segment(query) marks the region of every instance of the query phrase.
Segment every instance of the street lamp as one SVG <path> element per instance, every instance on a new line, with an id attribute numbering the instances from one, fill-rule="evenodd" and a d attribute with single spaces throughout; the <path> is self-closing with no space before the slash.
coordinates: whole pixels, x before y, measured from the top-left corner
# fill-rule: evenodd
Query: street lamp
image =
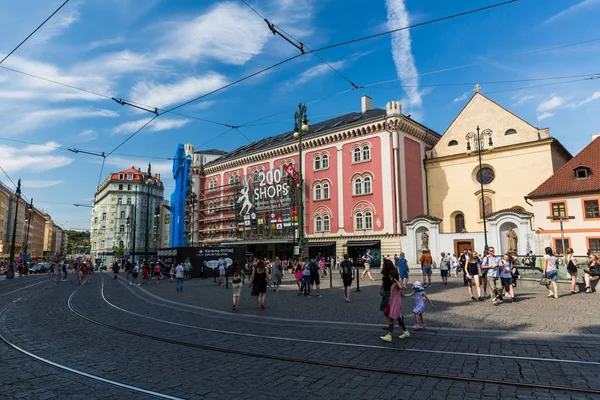
<path id="1" fill-rule="evenodd" d="M 13 279 L 15 274 L 14 267 L 14 262 L 16 239 L 16 235 L 18 212 L 18 207 L 20 199 L 21 193 L 21 181 L 19 178 L 18 182 L 17 187 L 15 194 L 16 200 L 16 204 L 14 217 L 13 232 L 11 244 L 10 256 L 9 261 L 9 268 L 5 279 Z"/>
<path id="2" fill-rule="evenodd" d="M 481 189 L 481 207 L 483 219 L 484 240 L 485 246 L 485 253 L 487 253 L 488 246 L 487 231 L 487 225 L 485 207 L 484 186 L 484 182 L 482 168 L 482 158 L 483 154 L 486 150 L 484 140 L 487 135 L 488 139 L 488 150 L 491 151 L 494 149 L 492 138 L 493 133 L 491 129 L 480 130 L 479 126 L 477 126 L 477 131 L 468 133 L 465 137 L 467 141 L 467 148 L 466 155 L 472 155 L 473 151 L 477 154 L 479 163 L 479 169 L 477 174 Z M 471 140 L 473 140 L 473 150 L 471 146 Z"/>
<path id="3" fill-rule="evenodd" d="M 149 223 L 150 215 L 149 217 L 150 205 L 150 196 L 151 186 L 153 182 L 151 171 L 151 165 L 149 162 L 147 174 L 144 178 L 144 182 L 147 186 L 147 202 L 146 207 L 145 230 L 145 254 L 144 261 L 147 265 L 148 262 L 149 242 Z"/>
<path id="4" fill-rule="evenodd" d="M 198 202 L 197 195 L 196 193 L 192 191 L 189 196 L 189 197 L 187 201 L 187 205 L 191 207 L 190 229 L 191 241 L 191 247 L 194 247 L 194 215 L 195 206 Z"/>
<path id="5" fill-rule="evenodd" d="M 153 232 L 154 238 L 154 249 L 156 252 L 157 248 L 157 242 L 159 234 L 158 230 L 160 226 L 160 208 L 158 204 L 155 209 L 154 218 Z"/>
<path id="6" fill-rule="evenodd" d="M 131 224 L 130 220 L 130 216 L 127 216 L 126 221 L 126 247 L 129 253 L 130 251 L 130 243 L 131 245 L 130 238 L 130 228 Z"/>
<path id="7" fill-rule="evenodd" d="M 302 146 L 302 134 L 309 132 L 309 121 L 307 120 L 306 109 L 306 104 L 299 103 L 298 108 L 294 116 L 294 133 L 293 135 L 294 139 L 298 140 L 299 160 L 298 182 L 299 188 L 299 193 L 298 212 L 299 216 L 298 231 L 298 241 L 299 255 L 303 256 L 304 234 L 304 211 L 303 207 L 304 193 L 303 171 L 302 167 L 303 163 Z"/>

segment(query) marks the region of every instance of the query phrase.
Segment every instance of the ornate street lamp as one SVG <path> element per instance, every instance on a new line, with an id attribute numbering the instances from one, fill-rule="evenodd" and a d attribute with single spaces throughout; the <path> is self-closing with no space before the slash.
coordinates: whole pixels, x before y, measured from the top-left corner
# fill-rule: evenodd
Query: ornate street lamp
<path id="1" fill-rule="evenodd" d="M 479 126 L 477 126 L 477 131 L 468 133 L 465 137 L 467 141 L 467 149 L 466 154 L 470 155 L 474 152 L 477 154 L 479 163 L 479 169 L 476 175 L 480 183 L 481 189 L 481 208 L 483 219 L 484 240 L 485 246 L 485 253 L 487 254 L 488 245 L 487 234 L 487 225 L 485 208 L 484 185 L 482 166 L 482 157 L 486 150 L 491 151 L 494 149 L 492 138 L 493 133 L 491 129 L 480 130 Z M 487 135 L 488 139 L 487 150 L 485 147 L 485 142 L 484 140 Z M 471 145 L 471 140 L 473 140 L 473 149 Z"/>
<path id="2" fill-rule="evenodd" d="M 309 121 L 307 120 L 306 109 L 306 104 L 299 103 L 298 108 L 294 116 L 294 133 L 293 135 L 294 139 L 298 140 L 299 158 L 299 168 L 298 175 L 299 181 L 298 183 L 299 187 L 298 216 L 298 241 L 299 255 L 303 256 L 304 236 L 304 211 L 303 207 L 304 195 L 304 187 L 302 167 L 303 163 L 302 146 L 302 134 L 309 132 Z"/>

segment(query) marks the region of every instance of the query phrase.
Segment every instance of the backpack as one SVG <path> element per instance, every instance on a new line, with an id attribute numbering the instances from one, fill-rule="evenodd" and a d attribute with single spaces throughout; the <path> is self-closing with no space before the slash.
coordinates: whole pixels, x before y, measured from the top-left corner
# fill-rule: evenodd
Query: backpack
<path id="1" fill-rule="evenodd" d="M 342 276 L 345 278 L 352 278 L 352 266 L 353 266 L 351 262 L 347 260 L 344 260 L 341 264 L 342 272 Z"/>
<path id="2" fill-rule="evenodd" d="M 312 259 L 309 263 L 309 269 L 312 274 L 318 274 L 319 272 L 319 267 L 317 263 L 313 260 Z"/>

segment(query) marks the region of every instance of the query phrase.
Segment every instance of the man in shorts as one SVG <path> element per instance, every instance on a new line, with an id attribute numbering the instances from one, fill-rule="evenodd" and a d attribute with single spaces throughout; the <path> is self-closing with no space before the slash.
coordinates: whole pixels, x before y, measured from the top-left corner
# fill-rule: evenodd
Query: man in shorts
<path id="1" fill-rule="evenodd" d="M 440 272 L 442 281 L 442 285 L 447 285 L 448 278 L 450 266 L 451 261 L 450 254 L 447 254 L 444 252 L 441 253 L 440 268 Z"/>
<path id="2" fill-rule="evenodd" d="M 361 280 L 364 279 L 364 275 L 367 274 L 372 281 L 374 281 L 370 271 L 370 267 L 373 260 L 373 258 L 370 253 L 370 249 L 367 249 L 365 254 L 362 257 L 362 258 L 364 265 L 364 270 L 362 274 L 361 275 Z"/>
<path id="3" fill-rule="evenodd" d="M 221 284 L 225 285 L 226 263 L 226 262 L 223 256 L 218 260 L 219 280 L 219 287 Z"/>
<path id="4" fill-rule="evenodd" d="M 340 274 L 344 285 L 345 301 L 350 303 L 350 294 L 353 278 L 354 272 L 354 268 L 352 263 L 349 259 L 348 254 L 344 254 L 344 259 L 340 265 Z"/>
<path id="5" fill-rule="evenodd" d="M 432 257 L 428 250 L 424 250 L 421 256 L 420 261 L 422 265 L 422 270 L 423 284 L 425 288 L 426 282 L 427 281 L 428 282 L 428 286 L 431 287 L 432 265 Z"/>
<path id="6" fill-rule="evenodd" d="M 184 279 L 191 279 L 191 270 L 192 266 L 189 257 L 188 257 L 185 262 L 184 267 Z"/>

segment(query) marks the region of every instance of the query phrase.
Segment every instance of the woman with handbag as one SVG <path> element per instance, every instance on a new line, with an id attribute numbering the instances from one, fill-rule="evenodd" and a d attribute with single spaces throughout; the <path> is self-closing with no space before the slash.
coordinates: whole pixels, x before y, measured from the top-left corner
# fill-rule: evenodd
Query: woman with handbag
<path id="1" fill-rule="evenodd" d="M 578 293 L 577 282 L 578 273 L 577 266 L 577 260 L 574 255 L 574 251 L 572 248 L 568 248 L 564 258 L 564 261 L 568 272 L 571 278 L 571 293 Z"/>
<path id="2" fill-rule="evenodd" d="M 592 288 L 592 281 L 600 279 L 600 262 L 597 254 L 590 254 L 588 267 L 583 271 L 585 272 L 584 277 L 585 282 L 586 286 L 586 293 L 591 293 L 597 291 Z"/>
<path id="3" fill-rule="evenodd" d="M 544 267 L 543 271 L 544 275 L 544 284 L 548 291 L 548 298 L 555 297 L 553 298 L 558 298 L 558 289 L 557 282 L 558 276 L 557 257 L 555 256 L 551 247 L 545 247 L 544 263 Z M 550 290 L 550 284 L 552 284 L 554 291 Z"/>

